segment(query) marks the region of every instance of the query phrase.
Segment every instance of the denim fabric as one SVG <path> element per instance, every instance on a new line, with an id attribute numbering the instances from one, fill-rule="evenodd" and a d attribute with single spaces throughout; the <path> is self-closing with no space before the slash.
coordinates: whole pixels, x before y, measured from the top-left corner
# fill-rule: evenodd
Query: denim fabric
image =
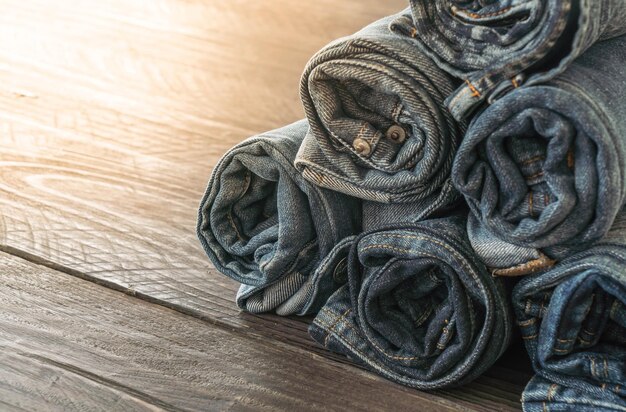
<path id="1" fill-rule="evenodd" d="M 527 410 L 537 409 L 537 402 L 545 402 L 551 411 L 551 402 L 575 404 L 577 409 L 586 405 L 589 409 L 626 410 L 626 210 L 619 216 L 610 232 L 605 238 L 589 249 L 567 258 L 550 270 L 536 275 L 523 278 L 516 286 L 513 292 L 513 302 L 518 324 L 537 375 L 551 383 L 547 386 L 538 380 L 528 385 L 524 398 L 529 404 Z"/>
<path id="2" fill-rule="evenodd" d="M 622 0 L 410 0 L 413 21 L 400 20 L 393 26 L 394 30 L 414 39 L 415 44 L 437 62 L 439 66 L 451 74 L 466 81 L 445 101 L 456 119 L 469 114 L 487 99 L 489 103 L 516 88 L 542 83 L 560 74 L 578 57 L 596 42 L 618 36 L 626 33 L 626 1 Z"/>
<path id="3" fill-rule="evenodd" d="M 363 199 L 380 202 L 412 202 L 422 200 L 440 191 L 449 177 L 453 158 L 465 128 L 463 124 L 457 123 L 443 106 L 443 101 L 459 84 L 440 69 L 406 39 L 389 31 L 389 23 L 399 15 L 394 15 L 376 22 L 353 35 L 333 42 L 317 53 L 310 61 L 305 69 L 301 83 L 301 97 L 311 129 L 298 154 L 295 164 L 305 178 L 318 185 Z"/>
<path id="4" fill-rule="evenodd" d="M 446 218 L 428 220 L 413 225 L 403 224 L 399 227 L 371 231 L 361 235 L 355 240 L 347 261 L 348 283 L 337 290 L 320 311 L 309 328 L 312 338 L 329 349 L 348 356 L 385 377 L 405 385 L 421 389 L 432 389 L 464 384 L 475 378 L 493 364 L 506 348 L 511 336 L 512 316 L 501 279 L 492 278 L 476 257 L 468 243 L 464 217 L 454 216 Z"/>
<path id="5" fill-rule="evenodd" d="M 361 226 L 361 206 L 360 201 L 315 186 L 303 179 L 293 166 L 293 161 L 308 128 L 305 120 L 291 125 L 247 139 L 226 153 L 215 168 L 200 207 L 197 230 L 200 241 L 212 262 L 220 272 L 244 284 L 237 297 L 238 306 L 252 312 L 262 312 L 276 309 L 280 313 L 282 304 L 287 304 L 290 312 L 306 305 L 308 301 L 295 302 L 291 297 L 314 298 L 298 291 L 306 286 L 308 277 L 337 243 L 347 236 L 357 233 Z"/>
<path id="6" fill-rule="evenodd" d="M 529 86 L 509 94 L 491 105 L 473 120 L 457 154 L 452 172 L 453 183 L 465 197 L 479 223 L 486 226 L 477 242 L 491 245 L 492 253 L 496 253 L 503 241 L 526 248 L 538 249 L 537 253 L 558 260 L 588 247 L 607 233 L 619 211 L 626 201 L 626 57 L 626 36 L 596 44 L 559 76 L 544 85 Z M 527 251 L 510 257 L 511 263 L 520 262 Z M 497 257 L 481 255 L 486 261 Z"/>
<path id="7" fill-rule="evenodd" d="M 423 199 L 408 203 L 384 203 L 369 201 L 362 201 L 362 231 L 368 231 L 401 224 L 413 224 L 432 217 L 441 217 L 453 214 L 460 209 L 466 209 L 464 203 L 460 197 L 458 192 L 453 186 L 451 179 L 448 179 L 444 184 L 439 192 L 433 194 Z"/>
<path id="8" fill-rule="evenodd" d="M 575 389 L 566 387 L 549 381 L 541 377 L 536 375 L 529 382 L 523 392 L 521 401 L 524 412 L 626 412 L 626 406 L 614 403 L 606 397 L 604 391 L 600 390 L 592 392 L 587 392 L 583 394 Z"/>

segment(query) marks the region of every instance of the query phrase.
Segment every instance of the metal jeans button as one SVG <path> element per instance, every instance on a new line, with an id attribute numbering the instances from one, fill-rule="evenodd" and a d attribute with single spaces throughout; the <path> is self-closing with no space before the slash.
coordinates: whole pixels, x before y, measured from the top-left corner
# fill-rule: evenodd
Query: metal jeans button
<path id="1" fill-rule="evenodd" d="M 354 148 L 359 155 L 368 156 L 371 152 L 371 146 L 366 140 L 358 138 L 354 140 L 353 145 Z"/>
<path id="2" fill-rule="evenodd" d="M 401 143 L 405 141 L 406 137 L 406 132 L 401 126 L 397 125 L 392 125 L 386 132 L 386 137 L 391 140 L 397 143 Z"/>

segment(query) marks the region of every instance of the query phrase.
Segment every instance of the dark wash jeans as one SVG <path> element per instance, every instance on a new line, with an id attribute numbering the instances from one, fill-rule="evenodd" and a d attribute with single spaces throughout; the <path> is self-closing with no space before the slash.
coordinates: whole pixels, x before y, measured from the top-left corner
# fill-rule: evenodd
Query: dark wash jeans
<path id="1" fill-rule="evenodd" d="M 460 83 L 447 75 L 403 36 L 391 33 L 388 26 L 399 15 L 395 15 L 373 23 L 355 34 L 331 43 L 316 54 L 306 66 L 301 83 L 301 98 L 311 128 L 294 163 L 304 177 L 317 185 L 367 200 L 389 203 L 412 202 L 437 197 L 449 178 L 453 158 L 466 126 L 455 121 L 443 105 L 444 100 Z"/>
<path id="2" fill-rule="evenodd" d="M 523 278 L 516 286 L 513 292 L 513 302 L 518 324 L 537 375 L 528 385 L 523 396 L 525 411 L 562 410 L 626 410 L 626 210 L 621 213 L 607 236 L 591 248 L 565 259 L 549 271 Z"/>
<path id="3" fill-rule="evenodd" d="M 489 1 L 447 0 L 410 0 L 413 21 L 403 20 L 394 25 L 395 31 L 413 39 L 418 48 L 430 56 L 444 70 L 466 82 L 445 100 L 453 115 L 458 119 L 468 115 L 485 101 L 490 103 L 514 89 L 544 83 L 561 73 L 578 57 L 596 42 L 618 36 L 626 33 L 626 2 L 622 0 L 493 0 Z"/>
<path id="4" fill-rule="evenodd" d="M 309 329 L 311 336 L 328 349 L 346 355 L 385 377 L 402 384 L 420 389 L 432 389 L 461 385 L 477 377 L 495 362 L 507 346 L 511 335 L 512 315 L 501 280 L 491 277 L 471 249 L 467 239 L 464 217 L 452 216 L 366 232 L 355 239 L 346 261 L 348 282 L 333 294 L 314 320 Z"/>
<path id="5" fill-rule="evenodd" d="M 486 262 L 498 260 L 501 268 L 523 264 L 529 255 L 544 256 L 544 263 L 552 259 L 559 260 L 577 251 L 587 248 L 606 234 L 626 200 L 626 45 L 626 36 L 596 43 L 563 73 L 544 84 L 525 87 L 511 93 L 496 102 L 474 118 L 458 151 L 452 171 L 453 183 L 465 197 L 478 222 L 473 228 L 472 242 L 483 245 L 476 248 L 486 251 L 480 255 Z M 506 242 L 518 246 L 516 253 L 510 253 L 506 259 L 492 255 L 507 247 Z"/>
<path id="6" fill-rule="evenodd" d="M 337 243 L 346 237 L 359 232 L 361 227 L 361 201 L 315 186 L 304 179 L 292 164 L 308 128 L 305 120 L 247 139 L 226 153 L 215 168 L 200 206 L 197 229 L 198 236 L 208 256 L 220 272 L 243 284 L 237 296 L 237 303 L 243 309 L 253 312 L 276 310 L 279 314 L 297 313 L 312 302 L 308 279 Z"/>

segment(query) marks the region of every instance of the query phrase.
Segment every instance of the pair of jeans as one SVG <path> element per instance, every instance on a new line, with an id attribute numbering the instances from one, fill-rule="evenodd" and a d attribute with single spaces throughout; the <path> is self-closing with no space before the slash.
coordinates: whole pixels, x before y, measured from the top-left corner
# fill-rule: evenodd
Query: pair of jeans
<path id="1" fill-rule="evenodd" d="M 317 185 L 367 200 L 388 203 L 415 202 L 436 195 L 448 182 L 454 155 L 465 130 L 464 124 L 456 122 L 443 106 L 443 100 L 460 84 L 440 69 L 427 57 L 402 36 L 390 32 L 388 25 L 399 16 L 394 15 L 373 23 L 355 34 L 331 43 L 316 54 L 308 63 L 302 76 L 300 92 L 310 129 L 297 156 L 295 164 L 304 177 Z"/>
<path id="2" fill-rule="evenodd" d="M 400 22 L 393 27 L 396 31 L 414 39 L 415 44 L 442 68 L 466 82 L 447 98 L 446 103 L 455 118 L 459 119 L 468 115 L 486 101 L 490 103 L 505 94 L 517 88 L 544 83 L 561 73 L 577 58 L 596 42 L 618 36 L 626 33 L 626 2 L 621 0 L 410 0 L 413 22 Z"/>
<path id="3" fill-rule="evenodd" d="M 562 410 L 626 410 L 626 209 L 618 216 L 613 227 L 605 238 L 589 249 L 565 259 L 549 271 L 523 278 L 516 286 L 513 292 L 513 303 L 518 324 L 537 375 L 528 385 L 523 396 L 525 411 Z"/>
<path id="4" fill-rule="evenodd" d="M 361 201 L 316 186 L 303 179 L 292 163 L 308 129 L 307 122 L 303 120 L 282 128 L 249 138 L 228 151 L 215 167 L 200 206 L 197 228 L 199 239 L 211 261 L 220 272 L 243 284 L 237 296 L 237 303 L 241 308 L 251 312 L 263 312 L 273 310 L 280 314 L 298 313 L 314 298 L 300 289 L 307 286 L 307 280 L 337 243 L 361 230 Z"/>
<path id="5" fill-rule="evenodd" d="M 495 102 L 474 118 L 457 153 L 452 172 L 453 181 L 457 189 L 463 194 L 478 222 L 474 230 L 484 235 L 472 237 L 475 242 L 483 244 L 481 257 L 486 261 L 500 260 L 501 267 L 523 265 L 527 255 L 545 256 L 544 261 L 558 260 L 588 247 L 606 235 L 626 199 L 626 35 L 596 44 L 557 77 L 544 84 L 521 88 Z M 506 259 L 492 256 L 506 243 L 517 245 L 518 253 L 509 255 Z"/>
<path id="6" fill-rule="evenodd" d="M 512 313 L 502 281 L 489 275 L 470 247 L 465 230 L 465 216 L 451 216 L 412 224 L 404 224 L 391 228 L 380 228 L 361 234 L 354 241 L 347 258 L 347 283 L 335 292 L 320 311 L 308 329 L 312 337 L 330 350 L 346 355 L 390 380 L 419 389 L 432 389 L 461 385 L 477 377 L 496 361 L 506 348 L 510 339 L 512 326 Z"/>

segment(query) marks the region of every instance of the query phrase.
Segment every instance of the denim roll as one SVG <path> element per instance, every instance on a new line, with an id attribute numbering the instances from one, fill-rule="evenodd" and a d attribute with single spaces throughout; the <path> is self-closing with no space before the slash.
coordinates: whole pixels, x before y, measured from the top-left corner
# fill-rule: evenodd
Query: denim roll
<path id="1" fill-rule="evenodd" d="M 443 101 L 459 84 L 440 69 L 427 57 L 402 36 L 390 32 L 389 25 L 399 15 L 394 15 L 373 23 L 355 34 L 333 42 L 314 55 L 307 65 L 302 77 L 300 91 L 306 116 L 310 124 L 310 129 L 296 158 L 295 165 L 305 178 L 317 185 L 367 200 L 387 203 L 412 202 L 427 198 L 441 190 L 449 177 L 453 158 L 465 128 L 455 121 L 443 105 Z"/>
<path id="2" fill-rule="evenodd" d="M 591 248 L 565 259 L 549 271 L 523 278 L 515 287 L 513 293 L 513 303 L 517 320 L 537 377 L 528 384 L 523 397 L 524 409 L 528 411 L 551 410 L 608 410 L 626 410 L 626 212 L 622 212 L 607 236 Z"/>
<path id="3" fill-rule="evenodd" d="M 225 154 L 215 168 L 200 206 L 197 228 L 199 239 L 211 261 L 220 272 L 242 284 L 237 297 L 237 303 L 242 309 L 253 312 L 277 311 L 280 315 L 283 307 L 289 313 L 296 312 L 308 304 L 313 297 L 306 293 L 299 293 L 301 288 L 307 285 L 307 279 L 336 244 L 346 237 L 359 232 L 361 223 L 361 208 L 360 201 L 315 186 L 303 179 L 292 164 L 308 128 L 307 122 L 303 120 L 282 128 L 246 139 Z"/>
<path id="4" fill-rule="evenodd" d="M 626 36 L 597 43 L 559 76 L 545 84 L 530 86 L 516 91 L 495 102 L 473 120 L 457 153 L 452 173 L 454 185 L 463 194 L 479 224 L 485 226 L 477 240 L 487 244 L 503 241 L 527 249 L 534 249 L 547 259 L 559 260 L 588 247 L 608 232 L 616 216 L 626 201 Z M 498 253 L 501 248 L 491 245 L 481 257 L 485 260 L 498 260 L 488 254 Z"/>
<path id="5" fill-rule="evenodd" d="M 355 239 L 347 261 L 347 283 L 336 291 L 320 311 L 309 328 L 312 337 L 328 349 L 345 355 L 387 378 L 404 385 L 421 389 L 432 389 L 461 385 L 475 378 L 492 365 L 507 347 L 511 335 L 512 315 L 503 285 L 499 279 L 491 277 L 472 251 L 467 239 L 464 217 L 453 216 L 367 232 Z"/>
<path id="6" fill-rule="evenodd" d="M 470 113 L 486 100 L 490 103 L 494 100 L 516 88 L 542 83 L 561 73 L 578 57 L 596 42 L 618 36 L 626 33 L 626 3 L 622 0 L 504 0 L 482 1 L 452 0 L 410 0 L 413 22 L 405 21 L 394 25 L 394 30 L 414 39 L 418 47 L 436 61 L 439 66 L 451 74 L 466 82 L 447 99 L 446 103 L 455 117 L 460 118 Z"/>

